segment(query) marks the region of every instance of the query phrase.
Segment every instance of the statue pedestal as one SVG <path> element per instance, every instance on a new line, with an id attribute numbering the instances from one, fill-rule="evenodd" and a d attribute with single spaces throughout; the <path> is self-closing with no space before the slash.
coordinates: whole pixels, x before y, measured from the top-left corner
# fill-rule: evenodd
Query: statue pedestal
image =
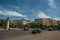
<path id="1" fill-rule="evenodd" d="M 6 30 L 10 29 L 9 28 L 9 21 L 7 21 L 7 29 Z"/>

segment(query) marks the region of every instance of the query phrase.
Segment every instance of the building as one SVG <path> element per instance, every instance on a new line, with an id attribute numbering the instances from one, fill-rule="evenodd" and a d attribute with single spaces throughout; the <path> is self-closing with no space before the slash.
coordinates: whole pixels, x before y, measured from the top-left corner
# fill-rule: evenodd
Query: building
<path id="1" fill-rule="evenodd" d="M 60 21 L 57 21 L 58 25 L 59 27 L 60 25 Z"/>
<path id="2" fill-rule="evenodd" d="M 38 23 L 42 23 L 42 19 L 35 19 L 35 21 L 33 22 Z"/>
<path id="3" fill-rule="evenodd" d="M 27 25 L 25 24 L 30 23 L 30 21 L 23 19 L 19 21 L 24 25 Z"/>
<path id="4" fill-rule="evenodd" d="M 13 20 L 14 25 L 19 24 L 17 23 L 22 23 L 23 25 L 27 25 L 25 24 L 30 23 L 30 21 L 23 19 L 21 20 Z"/>
<path id="5" fill-rule="evenodd" d="M 52 20 L 52 23 L 50 23 L 54 26 L 58 26 L 58 24 L 56 20 Z"/>
<path id="6" fill-rule="evenodd" d="M 38 19 L 35 19 L 35 22 L 39 22 L 43 24 L 43 26 L 49 26 L 54 25 L 54 26 L 58 25 L 57 21 L 55 20 L 53 20 L 49 18 L 42 18 Z"/>
<path id="7" fill-rule="evenodd" d="M 42 24 L 45 26 L 50 26 L 51 24 L 51 19 L 47 18 L 42 18 Z"/>

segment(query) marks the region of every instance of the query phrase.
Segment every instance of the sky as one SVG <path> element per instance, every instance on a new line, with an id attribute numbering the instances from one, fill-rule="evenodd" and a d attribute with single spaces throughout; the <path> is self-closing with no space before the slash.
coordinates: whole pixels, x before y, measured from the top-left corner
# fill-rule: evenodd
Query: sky
<path id="1" fill-rule="evenodd" d="M 40 18 L 50 18 L 56 20 L 60 20 L 60 0 L 0 0 L 0 20 L 2 18 L 3 19 L 7 19 L 5 18 L 10 17 L 10 20 L 19 19 L 17 20 L 24 19 L 32 21 L 35 19 Z"/>

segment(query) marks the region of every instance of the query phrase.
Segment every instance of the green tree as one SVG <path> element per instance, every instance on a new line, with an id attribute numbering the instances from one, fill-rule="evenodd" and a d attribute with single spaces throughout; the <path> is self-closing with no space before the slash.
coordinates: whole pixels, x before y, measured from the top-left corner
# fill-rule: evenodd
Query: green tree
<path id="1" fill-rule="evenodd" d="M 31 22 L 30 25 L 33 29 L 35 26 L 35 22 Z"/>
<path id="2" fill-rule="evenodd" d="M 0 19 L 0 27 L 5 28 L 6 24 L 6 20 L 4 19 Z"/>
<path id="3" fill-rule="evenodd" d="M 9 21 L 9 27 L 15 28 L 14 27 L 13 22 L 11 21 Z"/>
<path id="4" fill-rule="evenodd" d="M 27 26 L 28 28 L 32 28 L 31 27 L 30 23 L 28 23 L 24 26 Z"/>

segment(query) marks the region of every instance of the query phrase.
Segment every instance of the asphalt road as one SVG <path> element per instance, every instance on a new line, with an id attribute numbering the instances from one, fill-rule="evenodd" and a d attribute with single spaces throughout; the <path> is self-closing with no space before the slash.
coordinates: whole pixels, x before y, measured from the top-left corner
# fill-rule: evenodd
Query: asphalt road
<path id="1" fill-rule="evenodd" d="M 0 30 L 0 40 L 3 40 L 13 38 L 23 36 L 31 34 L 30 33 L 30 31 L 26 31 L 16 30 Z"/>
<path id="2" fill-rule="evenodd" d="M 60 40 L 60 31 L 43 31 L 42 33 L 36 34 L 30 34 L 30 30 L 29 32 L 25 31 L 16 30 L 14 31 L 10 30 L 12 31 L 0 31 L 0 40 Z"/>

